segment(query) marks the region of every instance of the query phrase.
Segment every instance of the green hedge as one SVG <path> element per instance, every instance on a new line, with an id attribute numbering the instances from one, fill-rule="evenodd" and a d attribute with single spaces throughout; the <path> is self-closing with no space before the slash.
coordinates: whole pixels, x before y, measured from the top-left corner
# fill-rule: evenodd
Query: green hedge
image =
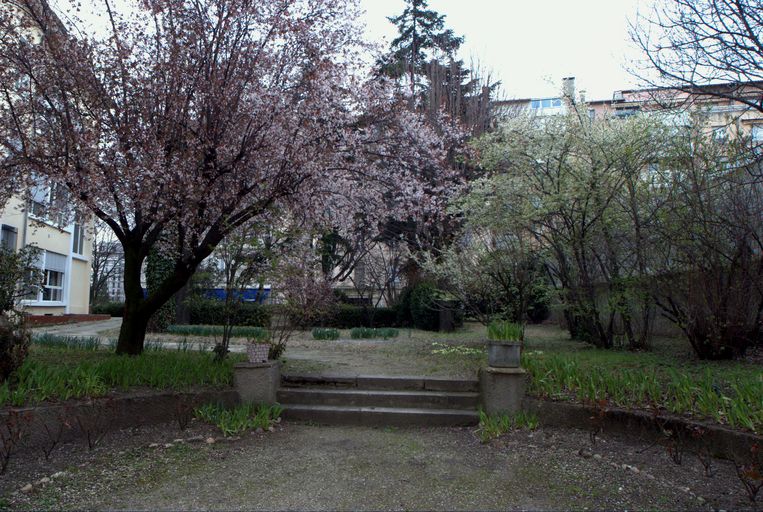
<path id="1" fill-rule="evenodd" d="M 122 317 L 124 310 L 124 302 L 106 302 L 108 303 L 95 304 L 92 308 L 92 314 L 100 314 L 109 315 L 113 317 Z"/>
<path id="2" fill-rule="evenodd" d="M 339 304 L 330 314 L 322 318 L 317 319 L 316 323 L 323 327 L 331 327 L 339 329 L 350 329 L 358 327 L 392 327 L 399 326 L 397 319 L 397 311 L 393 308 L 369 308 L 344 304 Z"/>
<path id="3" fill-rule="evenodd" d="M 224 323 L 225 315 L 225 305 L 222 301 L 206 299 L 191 300 L 188 305 L 190 321 L 190 325 L 220 325 Z M 269 327 L 271 315 L 271 307 L 253 303 L 244 303 L 239 305 L 232 323 L 238 326 Z"/>

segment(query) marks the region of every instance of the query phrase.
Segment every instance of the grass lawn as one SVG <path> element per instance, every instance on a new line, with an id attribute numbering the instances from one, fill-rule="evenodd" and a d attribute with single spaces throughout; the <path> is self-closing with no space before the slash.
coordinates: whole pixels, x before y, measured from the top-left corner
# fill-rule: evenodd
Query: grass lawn
<path id="1" fill-rule="evenodd" d="M 584 343 L 570 341 L 566 332 L 554 326 L 528 326 L 522 361 L 531 376 L 529 393 L 538 397 L 668 412 L 712 420 L 739 429 L 763 433 L 763 373 L 761 365 L 743 361 L 723 361 L 705 362 L 696 359 L 686 341 L 673 338 L 657 338 L 650 351 L 600 350 Z M 29 359 L 17 373 L 14 386 L 0 385 L 0 404 L 20 404 L 106 394 L 110 391 L 142 387 L 161 389 L 184 389 L 194 386 L 227 387 L 232 383 L 232 365 L 244 355 L 234 354 L 223 364 L 214 362 L 212 354 L 188 350 L 156 350 L 156 342 L 186 340 L 176 335 L 165 334 L 148 336 L 150 350 L 138 357 L 118 357 L 83 340 L 77 343 L 33 345 Z M 459 377 L 475 377 L 478 369 L 486 364 L 485 328 L 477 324 L 469 324 L 455 333 L 435 333 L 401 328 L 397 337 L 390 339 L 352 340 L 348 329 L 340 331 L 340 340 L 314 340 L 311 331 L 296 332 L 286 350 L 283 372 L 289 373 L 433 375 Z"/>
<path id="2" fill-rule="evenodd" d="M 700 361 L 692 354 L 686 341 L 673 338 L 657 338 L 649 352 L 631 352 L 623 350 L 600 350 L 586 344 L 566 340 L 566 334 L 558 329 L 545 326 L 534 326 L 528 329 L 526 348 L 523 355 L 523 366 L 531 373 L 530 394 L 540 397 L 589 403 L 610 404 L 621 407 L 657 410 L 712 420 L 733 427 L 759 433 L 763 431 L 763 370 L 760 365 L 741 361 Z"/>
<path id="3" fill-rule="evenodd" d="M 18 406 L 50 401 L 58 401 L 76 398 L 105 396 L 113 391 L 125 391 L 137 388 L 148 388 L 160 390 L 184 390 L 196 387 L 225 388 L 232 386 L 233 364 L 244 359 L 243 355 L 233 354 L 224 362 L 215 362 L 213 354 L 186 350 L 149 350 L 136 357 L 116 356 L 110 349 L 102 348 L 87 343 L 85 338 L 78 344 L 71 340 L 61 339 L 62 343 L 55 344 L 53 337 L 47 337 L 48 344 L 33 343 L 28 358 L 10 379 L 12 383 L 6 382 L 0 386 L 0 406 L 7 405 Z"/>

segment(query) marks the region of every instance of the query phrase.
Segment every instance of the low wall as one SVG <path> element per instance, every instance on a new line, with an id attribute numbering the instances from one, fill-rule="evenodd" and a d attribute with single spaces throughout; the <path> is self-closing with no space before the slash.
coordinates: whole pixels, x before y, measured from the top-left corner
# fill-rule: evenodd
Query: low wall
<path id="1" fill-rule="evenodd" d="M 41 448 L 57 439 L 57 442 L 66 442 L 89 437 L 99 437 L 106 433 L 132 427 L 173 422 L 188 421 L 192 416 L 194 408 L 206 403 L 221 403 L 231 407 L 240 401 L 237 394 L 233 389 L 218 391 L 206 390 L 179 393 L 167 392 L 148 392 L 128 393 L 102 398 L 73 402 L 57 405 L 46 405 L 18 408 L 5 408 L 0 411 L 0 428 L 7 429 L 9 425 L 13 428 L 19 428 L 22 438 L 16 449 L 23 451 Z"/>
<path id="2" fill-rule="evenodd" d="M 650 412 L 609 407 L 602 409 L 592 406 L 526 397 L 523 403 L 523 408 L 538 415 L 540 425 L 558 427 L 573 427 L 591 431 L 601 428 L 601 432 L 631 439 L 637 438 L 647 443 L 678 443 L 680 449 L 711 455 L 718 458 L 742 461 L 749 460 L 751 449 L 755 444 L 763 447 L 763 436 L 735 430 L 719 425 L 692 420 L 675 415 L 663 414 L 656 415 Z"/>
<path id="3" fill-rule="evenodd" d="M 110 315 L 80 314 L 66 314 L 64 315 L 27 315 L 25 318 L 28 325 L 32 327 L 67 324 L 73 323 L 101 321 L 112 319 Z"/>

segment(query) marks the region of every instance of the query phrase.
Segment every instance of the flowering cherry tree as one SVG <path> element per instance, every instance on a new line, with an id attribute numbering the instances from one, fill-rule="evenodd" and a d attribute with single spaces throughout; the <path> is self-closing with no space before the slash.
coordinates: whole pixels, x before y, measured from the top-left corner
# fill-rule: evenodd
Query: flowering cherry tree
<path id="1" fill-rule="evenodd" d="M 95 6 L 108 30 L 93 31 L 73 14 L 62 23 L 44 0 L 13 0 L 0 6 L 0 166 L 5 176 L 43 176 L 67 188 L 80 207 L 108 224 L 124 249 L 125 312 L 116 352 L 136 355 L 142 351 L 148 318 L 189 280 L 197 267 L 231 231 L 254 219 L 283 214 L 334 227 L 341 232 L 362 221 L 369 226 L 389 218 L 429 215 L 438 207 L 447 175 L 444 144 L 384 81 L 369 79 L 359 62 L 365 47 L 356 24 L 357 7 L 345 0 L 139 0 L 120 13 L 106 0 Z M 141 269 L 150 250 L 158 244 L 173 258 L 173 272 L 146 297 L 141 286 Z"/>

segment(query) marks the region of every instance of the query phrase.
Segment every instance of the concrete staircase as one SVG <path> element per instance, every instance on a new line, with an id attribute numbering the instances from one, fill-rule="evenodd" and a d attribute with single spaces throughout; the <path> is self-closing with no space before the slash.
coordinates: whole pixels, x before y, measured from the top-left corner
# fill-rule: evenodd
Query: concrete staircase
<path id="1" fill-rule="evenodd" d="M 277 395 L 278 402 L 284 407 L 284 415 L 286 419 L 329 424 L 376 426 L 459 426 L 476 425 L 478 421 L 477 407 L 479 402 L 478 381 L 434 378 L 389 376 L 313 376 L 283 375 Z"/>

